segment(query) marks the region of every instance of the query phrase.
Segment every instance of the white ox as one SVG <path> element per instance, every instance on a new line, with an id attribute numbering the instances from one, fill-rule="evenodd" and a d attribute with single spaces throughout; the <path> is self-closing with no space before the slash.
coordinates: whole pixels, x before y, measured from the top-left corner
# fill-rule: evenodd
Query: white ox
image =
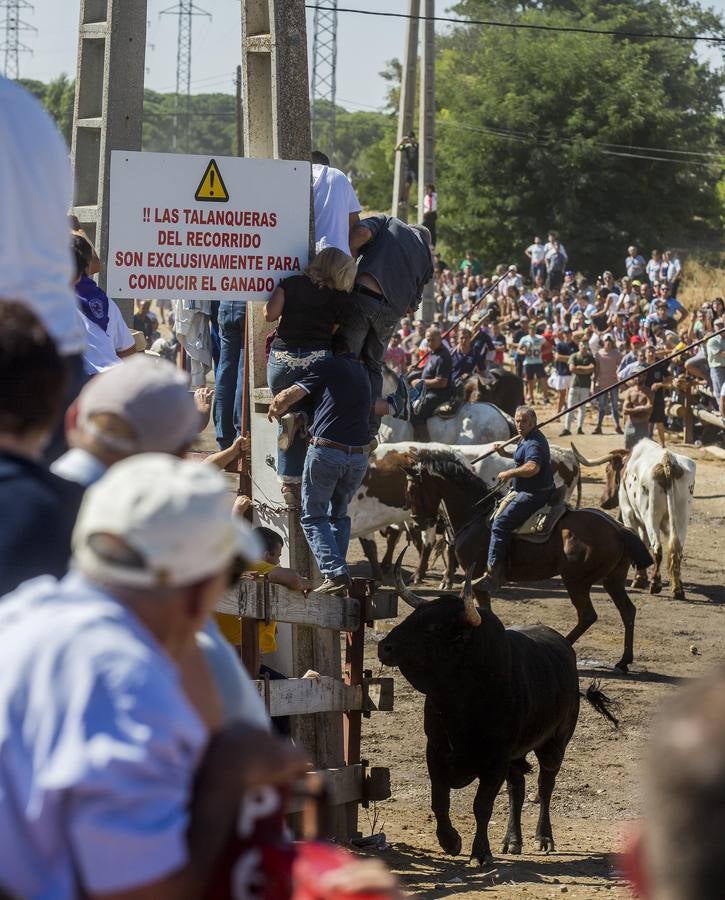
<path id="1" fill-rule="evenodd" d="M 513 420 L 492 403 L 480 402 L 470 403 L 464 402 L 452 416 L 445 418 L 435 414 L 426 421 L 431 443 L 439 443 L 447 445 L 468 445 L 508 439 L 515 431 Z M 412 442 L 414 435 L 414 428 L 409 422 L 386 416 L 382 421 L 378 437 L 386 443 Z M 383 396 L 394 393 L 397 383 L 397 377 L 387 369 L 384 372 Z"/>
<path id="2" fill-rule="evenodd" d="M 695 484 L 696 464 L 689 458 L 666 449 L 649 439 L 643 439 L 631 450 L 616 450 L 594 460 L 587 459 L 572 445 L 573 450 L 582 465 L 591 466 L 607 464 L 604 490 L 599 504 L 605 509 L 611 509 L 619 505 L 624 525 L 633 529 L 649 547 L 656 564 L 650 586 L 651 593 L 659 593 L 662 588 L 660 571 L 665 543 L 668 551 L 668 567 L 673 598 L 684 600 L 685 596 L 681 578 L 681 566 Z M 646 570 L 639 570 L 632 586 L 643 587 L 647 584 Z"/>

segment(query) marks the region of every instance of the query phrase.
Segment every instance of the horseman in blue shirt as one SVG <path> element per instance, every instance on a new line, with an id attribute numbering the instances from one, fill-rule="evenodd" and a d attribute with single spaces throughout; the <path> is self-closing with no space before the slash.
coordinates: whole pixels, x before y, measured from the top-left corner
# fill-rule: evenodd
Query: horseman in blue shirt
<path id="1" fill-rule="evenodd" d="M 512 453 L 507 452 L 502 441 L 495 446 L 500 456 L 513 457 L 515 466 L 499 474 L 499 481 L 503 483 L 510 480 L 516 495 L 494 519 L 492 524 L 486 573 L 474 582 L 475 586 L 487 590 L 498 588 L 506 572 L 506 561 L 512 532 L 523 524 L 533 514 L 548 503 L 554 490 L 554 484 L 550 461 L 550 450 L 547 440 L 538 428 L 535 409 L 521 405 L 515 412 L 515 424 L 521 440 Z"/>

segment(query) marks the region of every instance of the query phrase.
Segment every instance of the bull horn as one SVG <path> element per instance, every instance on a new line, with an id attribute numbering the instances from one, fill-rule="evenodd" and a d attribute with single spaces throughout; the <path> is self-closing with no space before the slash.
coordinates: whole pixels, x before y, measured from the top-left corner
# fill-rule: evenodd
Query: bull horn
<path id="1" fill-rule="evenodd" d="M 591 460 L 581 454 L 573 443 L 571 443 L 571 448 L 576 458 L 581 465 L 589 467 L 594 467 L 602 465 L 610 461 L 613 457 L 614 453 L 610 452 L 602 456 L 595 459 Z"/>
<path id="2" fill-rule="evenodd" d="M 394 582 L 398 596 L 414 609 L 423 605 L 428 601 L 408 589 L 403 580 L 401 568 L 403 558 L 407 550 L 407 545 L 399 554 L 394 567 Z"/>
<path id="3" fill-rule="evenodd" d="M 465 581 L 463 594 L 464 606 L 464 620 L 472 627 L 479 627 L 481 624 L 481 617 L 476 605 L 475 598 L 472 587 L 472 575 L 475 564 L 467 570 Z"/>

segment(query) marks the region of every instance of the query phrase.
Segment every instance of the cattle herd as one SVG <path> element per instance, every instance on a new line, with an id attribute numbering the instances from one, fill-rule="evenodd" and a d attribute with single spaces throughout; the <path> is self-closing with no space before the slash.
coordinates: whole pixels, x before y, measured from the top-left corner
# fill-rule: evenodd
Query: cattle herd
<path id="1" fill-rule="evenodd" d="M 486 420 L 493 433 L 479 426 L 473 443 L 469 423 L 457 421 L 458 443 L 418 443 L 402 440 L 380 445 L 371 455 L 367 476 L 351 505 L 352 535 L 359 538 L 377 580 L 392 580 L 400 598 L 415 609 L 378 644 L 379 661 L 398 668 L 413 688 L 423 694 L 426 755 L 438 844 L 448 854 L 460 854 L 463 843 L 449 816 L 450 791 L 478 781 L 473 807 L 476 826 L 469 855 L 484 868 L 492 864 L 488 827 L 494 800 L 505 781 L 508 793 L 509 817 L 500 852 L 522 852 L 521 814 L 528 753 L 533 752 L 539 765 L 537 847 L 547 852 L 555 848 L 549 808 L 555 781 L 577 721 L 581 695 L 617 727 L 609 699 L 593 684 L 581 694 L 573 645 L 598 619 L 589 595 L 593 584 L 602 585 L 619 611 L 624 631 L 623 652 L 615 667 L 624 674 L 634 659 L 635 607 L 627 592 L 630 568 L 635 568 L 632 586 L 662 591 L 661 565 L 666 555 L 673 598 L 684 599 L 681 564 L 695 484 L 695 462 L 645 438 L 630 451 L 616 449 L 591 460 L 576 448 L 551 447 L 552 468 L 559 497 L 544 533 L 514 535 L 506 581 L 536 582 L 560 576 L 576 612 L 576 623 L 565 637 L 547 626 L 505 628 L 492 610 L 489 594 L 473 592 L 471 581 L 484 570 L 490 518 L 498 498 L 497 474 L 514 463 L 495 454 L 480 460 L 500 437 L 500 420 L 491 412 Z M 413 584 L 424 579 L 434 550 L 442 548 L 448 558 L 439 597 L 425 600 L 404 583 L 401 568 L 402 552 L 393 568 L 394 547 L 402 535 L 419 550 Z M 605 466 L 605 487 L 598 508 L 580 508 L 582 467 Z M 374 534 L 380 529 L 388 540 L 384 559 L 377 558 Z M 454 590 L 456 572 L 465 586 Z M 618 505 L 620 520 L 607 514 Z"/>

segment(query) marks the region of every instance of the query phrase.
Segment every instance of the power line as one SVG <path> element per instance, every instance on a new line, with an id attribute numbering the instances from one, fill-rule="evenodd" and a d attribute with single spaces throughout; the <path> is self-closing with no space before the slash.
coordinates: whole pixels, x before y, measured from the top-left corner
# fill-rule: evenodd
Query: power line
<path id="1" fill-rule="evenodd" d="M 677 163 L 684 165 L 709 166 L 716 163 L 699 162 L 694 160 L 656 157 L 655 156 L 616 152 L 606 149 L 612 147 L 627 150 L 644 150 L 653 153 L 667 153 L 688 154 L 719 159 L 725 156 L 723 152 L 688 151 L 665 148 L 602 142 L 597 141 L 593 146 L 600 152 L 608 155 L 623 156 Z M 478 133 L 485 134 L 491 134 L 502 138 L 539 146 L 546 147 L 547 143 L 525 133 L 485 126 L 475 126 L 453 119 L 437 119 L 436 124 L 443 126 L 453 126 Z M 385 114 L 383 109 L 343 98 L 339 100 L 349 105 L 371 110 Z M 558 143 L 573 146 L 574 141 L 563 139 L 557 139 Z"/>
<path id="2" fill-rule="evenodd" d="M 517 22 L 506 22 L 478 19 L 467 19 L 445 16 L 411 16 L 407 13 L 389 12 L 338 7 L 338 12 L 380 17 L 427 20 L 464 25 L 473 25 L 539 31 L 584 34 L 602 36 L 627 37 L 637 39 L 665 39 L 681 41 L 701 41 L 725 44 L 725 37 L 720 37 L 704 35 L 651 32 L 634 32 L 612 29 L 598 29 L 579 26 L 559 26 Z M 321 7 L 317 4 L 306 4 L 306 8 L 316 10 Z"/>

